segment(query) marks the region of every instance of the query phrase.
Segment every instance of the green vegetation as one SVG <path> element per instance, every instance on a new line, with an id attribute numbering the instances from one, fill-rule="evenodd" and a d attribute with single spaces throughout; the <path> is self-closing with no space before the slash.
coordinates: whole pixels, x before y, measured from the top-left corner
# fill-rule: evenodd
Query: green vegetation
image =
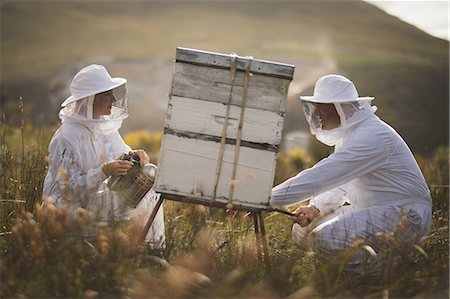
<path id="1" fill-rule="evenodd" d="M 448 298 L 448 248 L 449 244 L 448 215 L 448 188 L 442 188 L 448 181 L 448 148 L 441 148 L 432 159 L 417 157 L 426 178 L 433 190 L 433 224 L 430 236 L 415 247 L 405 247 L 389 235 L 379 236 L 386 239 L 386 248 L 359 273 L 345 271 L 346 262 L 353 252 L 366 246 L 364 240 L 355 243 L 353 248 L 330 262 L 323 261 L 306 249 L 302 249 L 292 243 L 290 236 L 291 221 L 282 214 L 264 214 L 270 255 L 261 262 L 258 258 L 252 219 L 243 212 L 228 212 L 218 209 L 210 211 L 208 207 L 168 201 L 164 203 L 167 244 L 161 249 L 138 246 L 139 228 L 131 223 L 124 223 L 108 229 L 94 226 L 92 220 L 84 210 L 80 209 L 74 218 L 68 217 L 67 210 L 51 206 L 45 210 L 38 206 L 27 211 L 26 207 L 39 202 L 45 170 L 45 151 L 35 150 L 48 143 L 48 136 L 34 143 L 26 138 L 17 138 L 16 133 L 3 135 L 2 153 L 0 162 L 1 184 L 1 222 L 0 247 L 2 254 L 0 265 L 0 297 L 60 297 L 113 298 L 123 297 L 140 298 L 275 298 L 279 297 L 298 298 L 411 298 Z M 279 155 L 276 180 L 282 180 L 315 161 L 299 150 Z M 161 136 L 140 131 L 124 137 L 136 147 L 148 149 L 152 157 L 157 158 Z M 9 136 L 20 142 L 13 146 Z M 19 148 L 14 155 L 9 147 Z M 385 272 L 379 273 L 380 262 Z M 53 130 L 41 135 L 50 136 Z M 12 133 L 18 130 L 5 130 Z M 37 192 L 23 191 L 32 189 Z"/>

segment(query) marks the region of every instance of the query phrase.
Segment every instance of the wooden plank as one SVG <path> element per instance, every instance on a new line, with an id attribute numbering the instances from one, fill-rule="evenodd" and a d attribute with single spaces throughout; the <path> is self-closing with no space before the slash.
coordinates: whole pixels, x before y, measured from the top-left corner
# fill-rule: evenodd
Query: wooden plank
<path id="1" fill-rule="evenodd" d="M 213 136 L 222 136 L 227 106 L 221 103 L 172 96 L 169 103 L 166 115 L 165 126 L 166 129 L 177 131 L 183 131 Z M 265 110 L 250 108 L 245 108 L 241 140 L 256 143 L 265 143 L 273 145 L 279 145 L 281 141 L 281 133 L 283 128 L 284 116 L 274 112 Z M 241 107 L 231 105 L 229 114 L 226 138 L 237 139 L 237 134 L 241 112 Z"/>
<path id="2" fill-rule="evenodd" d="M 164 193 L 158 192 L 166 199 L 173 200 L 181 202 L 186 203 L 200 204 L 206 206 L 227 209 L 227 201 L 223 200 L 224 199 L 219 199 L 215 201 L 211 201 L 210 198 L 203 197 L 195 197 L 181 193 L 176 193 L 178 192 L 174 191 L 170 193 Z M 254 212 L 258 212 L 262 210 L 273 211 L 269 204 L 265 205 L 261 203 L 257 204 L 251 203 L 246 203 L 243 205 L 239 202 L 233 200 L 233 205 L 232 210 L 237 210 Z"/>
<path id="3" fill-rule="evenodd" d="M 220 143 L 187 138 L 166 134 L 163 139 L 155 186 L 157 192 L 210 200 L 213 195 L 216 166 L 217 162 Z M 242 205 L 267 207 L 273 183 L 276 159 L 276 153 L 263 150 L 241 147 L 236 176 L 234 195 L 234 201 Z M 221 173 L 217 190 L 217 201 L 227 202 L 233 164 L 235 145 L 225 145 Z"/>
<path id="4" fill-rule="evenodd" d="M 213 68 L 205 66 L 182 63 L 175 63 L 175 67 L 171 92 L 171 96 L 176 96 L 228 104 L 231 89 L 231 76 L 229 70 Z M 256 109 L 267 110 L 281 113 L 285 113 L 287 104 L 287 96 L 290 80 L 270 77 L 254 74 L 249 80 L 247 100 L 247 107 Z M 234 83 L 231 104 L 238 106 L 242 105 L 243 98 L 244 72 L 236 72 L 236 77 Z"/>
<path id="5" fill-rule="evenodd" d="M 178 47 L 176 51 L 176 62 L 184 62 L 229 69 L 231 66 L 231 55 L 187 48 Z M 292 80 L 294 72 L 294 65 L 286 64 L 272 61 L 256 59 L 252 59 L 250 71 L 256 74 L 261 74 L 283 78 L 290 80 Z M 236 68 L 239 70 L 246 70 L 247 66 L 249 62 L 249 58 L 238 56 L 236 60 Z"/>
<path id="6" fill-rule="evenodd" d="M 185 131 L 172 130 L 167 128 L 164 129 L 164 134 L 170 134 L 181 137 L 186 138 L 215 142 L 220 143 L 222 138 L 218 136 L 207 135 L 196 133 L 189 132 Z M 264 150 L 273 152 L 278 153 L 279 149 L 279 145 L 275 145 L 266 143 L 257 143 L 245 141 L 241 141 L 241 146 L 256 149 Z M 236 145 L 237 143 L 236 139 L 229 138 L 225 138 L 225 144 Z"/>

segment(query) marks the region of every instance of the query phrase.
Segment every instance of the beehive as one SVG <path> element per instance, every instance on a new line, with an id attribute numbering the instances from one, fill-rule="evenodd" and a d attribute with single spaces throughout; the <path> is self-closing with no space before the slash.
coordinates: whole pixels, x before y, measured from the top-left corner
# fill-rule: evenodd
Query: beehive
<path id="1" fill-rule="evenodd" d="M 166 116 L 155 187 L 155 191 L 160 192 L 168 198 L 179 199 L 190 202 L 220 206 L 225 206 L 249 210 L 262 210 L 268 207 L 275 172 L 276 158 L 279 148 L 287 103 L 288 88 L 293 76 L 294 66 L 275 62 L 184 48 L 177 48 L 171 89 Z"/>

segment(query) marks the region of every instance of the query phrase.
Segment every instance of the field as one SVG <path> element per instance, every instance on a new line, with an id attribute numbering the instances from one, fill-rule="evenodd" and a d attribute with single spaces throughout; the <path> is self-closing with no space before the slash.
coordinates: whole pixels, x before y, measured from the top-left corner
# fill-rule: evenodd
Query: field
<path id="1" fill-rule="evenodd" d="M 14 128 L 3 126 L 0 164 L 1 180 L 1 228 L 0 243 L 2 254 L 0 266 L 1 287 L 0 297 L 56 297 L 115 298 L 120 297 L 143 298 L 326 298 L 448 298 L 448 235 L 448 188 L 442 187 L 448 183 L 448 149 L 442 148 L 431 158 L 417 157 L 433 193 L 433 224 L 430 236 L 414 247 L 405 247 L 388 235 L 384 236 L 388 246 L 359 273 L 346 271 L 346 263 L 352 254 L 366 245 L 362 239 L 347 252 L 330 261 L 322 261 L 310 251 L 294 245 L 290 238 L 291 222 L 284 215 L 264 213 L 270 255 L 258 259 L 253 224 L 250 217 L 242 212 L 228 212 L 218 209 L 210 211 L 208 207 L 165 201 L 164 206 L 167 243 L 163 249 L 140 246 L 137 239 L 139 228 L 133 225 L 120 224 L 111 229 L 96 228 L 94 237 L 86 238 L 82 232 L 90 227 L 91 219 L 82 210 L 71 220 L 64 209 L 53 207 L 42 209 L 39 205 L 46 164 L 45 146 L 54 129 L 46 131 L 29 128 Z M 279 155 L 275 181 L 280 181 L 313 163 L 314 159 L 298 150 Z M 142 131 L 129 134 L 124 139 L 133 147 L 141 147 L 150 152 L 153 159 L 157 159 L 161 135 Z M 38 136 L 34 142 L 32 136 Z"/>
<path id="2" fill-rule="evenodd" d="M 0 5 L 0 251 L 0 298 L 75 298 L 440 298 L 449 298 L 449 229 L 448 225 L 449 179 L 449 68 L 449 42 L 432 37 L 362 1 L 313 1 L 271 0 L 230 1 L 222 0 L 200 1 L 192 0 L 110 1 L 21 1 L 1 0 Z M 130 117 L 124 124 L 122 132 L 130 147 L 146 149 L 157 163 L 176 47 L 185 47 L 271 60 L 295 65 L 294 78 L 289 88 L 288 105 L 283 133 L 307 129 L 298 100 L 299 94 L 311 94 L 315 80 L 326 73 L 340 73 L 353 79 L 361 95 L 373 95 L 381 118 L 390 124 L 406 139 L 417 159 L 432 193 L 433 201 L 433 222 L 430 235 L 415 246 L 405 246 L 385 234 L 386 248 L 371 259 L 360 273 L 350 272 L 346 266 L 349 258 L 358 250 L 370 252 L 365 241 L 356 242 L 353 248 L 330 261 L 323 261 L 307 248 L 300 248 L 291 241 L 291 222 L 285 215 L 263 212 L 267 234 L 269 256 L 258 257 L 252 216 L 242 212 L 226 211 L 171 201 L 164 201 L 166 246 L 158 249 L 138 244 L 139 228 L 132 223 L 122 223 L 111 229 L 95 227 L 93 236 L 87 238 L 84 232 L 93 229 L 92 221 L 82 209 L 74 219 L 70 219 L 64 209 L 53 207 L 44 210 L 40 207 L 48 143 L 57 127 L 60 103 L 68 96 L 70 79 L 82 67 L 91 63 L 103 63 L 113 76 L 122 76 L 128 79 Z M 275 184 L 310 166 L 330 152 L 329 148 L 312 141 L 308 153 L 298 149 L 278 155 Z"/>

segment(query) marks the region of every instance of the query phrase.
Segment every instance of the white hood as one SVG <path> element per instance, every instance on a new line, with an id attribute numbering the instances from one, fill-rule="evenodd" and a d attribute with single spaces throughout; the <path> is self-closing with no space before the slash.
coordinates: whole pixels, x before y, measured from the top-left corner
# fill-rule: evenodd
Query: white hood
<path id="1" fill-rule="evenodd" d="M 306 115 L 306 109 L 305 114 L 310 126 L 311 133 L 321 142 L 329 146 L 335 146 L 339 147 L 342 143 L 345 136 L 350 129 L 359 123 L 371 116 L 377 110 L 377 106 L 370 106 L 370 100 L 362 101 L 346 103 L 333 103 L 340 118 L 340 124 L 337 128 L 330 130 L 322 130 L 320 122 L 315 115 Z M 310 103 L 304 102 L 304 105 L 311 105 Z M 314 112 L 314 109 L 309 108 L 309 110 Z"/>

